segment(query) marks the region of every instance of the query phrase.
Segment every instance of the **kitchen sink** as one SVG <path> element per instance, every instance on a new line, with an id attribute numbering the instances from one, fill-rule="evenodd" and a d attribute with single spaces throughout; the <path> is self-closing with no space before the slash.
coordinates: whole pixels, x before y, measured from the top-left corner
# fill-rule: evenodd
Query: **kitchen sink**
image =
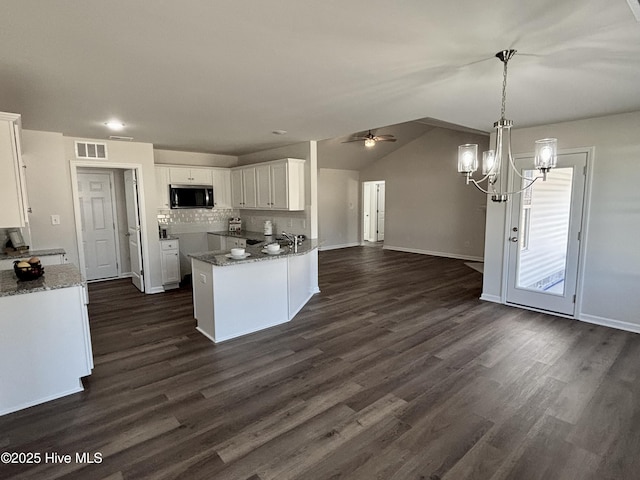
<path id="1" fill-rule="evenodd" d="M 247 245 L 256 245 L 262 243 L 262 240 L 247 239 L 246 242 Z"/>

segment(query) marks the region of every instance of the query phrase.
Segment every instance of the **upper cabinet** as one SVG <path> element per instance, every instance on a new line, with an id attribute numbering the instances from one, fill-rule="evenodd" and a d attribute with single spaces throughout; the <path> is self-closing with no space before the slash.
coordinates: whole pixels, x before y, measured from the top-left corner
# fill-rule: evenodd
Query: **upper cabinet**
<path id="1" fill-rule="evenodd" d="M 212 174 L 210 168 L 179 167 L 170 167 L 169 170 L 170 184 L 188 185 L 212 185 Z"/>
<path id="2" fill-rule="evenodd" d="M 26 196 L 25 169 L 22 159 L 20 136 L 20 115 L 8 113 L 0 113 L 0 204 L 2 208 L 0 212 L 0 228 L 13 227 L 24 227 L 27 220 L 28 205 Z"/>
<path id="3" fill-rule="evenodd" d="M 226 168 L 213 168 L 211 171 L 214 196 L 214 208 L 232 208 L 231 189 L 231 171 Z"/>
<path id="4" fill-rule="evenodd" d="M 155 169 L 156 182 L 156 186 L 157 208 L 170 208 L 169 199 L 169 167 L 161 166 L 156 166 Z"/>
<path id="5" fill-rule="evenodd" d="M 246 180 L 242 185 L 244 198 L 244 204 L 233 205 L 239 208 L 272 209 L 293 211 L 304 210 L 305 203 L 304 176 L 304 160 L 290 158 L 244 167 L 238 167 L 234 172 L 243 172 L 250 169 L 253 173 L 255 179 L 253 183 L 255 187 L 255 206 L 251 206 L 246 200 L 246 196 L 249 191 Z M 232 194 L 238 198 L 243 197 L 233 190 L 238 188 L 236 183 L 232 182 Z"/>
<path id="6" fill-rule="evenodd" d="M 231 170 L 227 168 L 207 167 L 188 167 L 155 165 L 157 208 L 165 209 L 170 208 L 169 189 L 170 184 L 179 185 L 205 185 L 213 187 L 214 203 L 214 209 L 228 209 L 232 208 Z"/>

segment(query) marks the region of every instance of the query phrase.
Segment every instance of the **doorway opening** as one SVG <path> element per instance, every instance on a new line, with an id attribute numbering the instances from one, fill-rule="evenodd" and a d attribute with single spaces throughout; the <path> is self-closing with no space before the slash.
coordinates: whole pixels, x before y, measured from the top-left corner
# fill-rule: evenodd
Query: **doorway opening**
<path id="1" fill-rule="evenodd" d="M 363 222 L 363 245 L 376 246 L 383 246 L 385 230 L 385 181 L 370 181 L 368 182 L 363 182 L 363 210 L 362 214 Z"/>
<path id="2" fill-rule="evenodd" d="M 97 166 L 91 163 L 72 162 L 72 182 L 79 260 L 81 272 L 88 282 L 110 280 L 120 278 L 131 278 L 134 286 L 141 292 L 145 291 L 143 251 L 146 251 L 146 241 L 143 241 L 144 217 L 141 211 L 142 205 L 138 182 L 140 167 L 135 165 L 107 164 Z"/>

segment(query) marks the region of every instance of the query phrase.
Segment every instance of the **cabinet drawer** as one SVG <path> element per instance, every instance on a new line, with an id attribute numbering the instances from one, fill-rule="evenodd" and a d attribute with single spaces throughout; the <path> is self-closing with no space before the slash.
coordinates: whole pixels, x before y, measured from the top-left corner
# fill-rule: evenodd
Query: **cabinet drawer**
<path id="1" fill-rule="evenodd" d="M 164 250 L 171 250 L 178 249 L 178 242 L 174 240 L 170 241 L 162 241 L 161 244 L 161 249 Z"/>

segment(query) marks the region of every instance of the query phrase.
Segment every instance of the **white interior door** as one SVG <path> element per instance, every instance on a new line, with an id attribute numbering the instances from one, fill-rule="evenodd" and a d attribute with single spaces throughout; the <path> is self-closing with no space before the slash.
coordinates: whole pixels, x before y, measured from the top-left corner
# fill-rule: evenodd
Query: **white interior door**
<path id="1" fill-rule="evenodd" d="M 144 276 L 143 261 L 141 245 L 141 237 L 140 220 L 138 204 L 138 194 L 136 174 L 136 170 L 127 170 L 124 172 L 125 186 L 125 195 L 127 211 L 127 222 L 131 264 L 132 280 L 133 285 L 144 293 Z"/>
<path id="2" fill-rule="evenodd" d="M 377 212 L 376 221 L 376 241 L 384 241 L 385 221 L 385 182 L 381 182 L 377 184 L 376 207 L 376 214 Z"/>
<path id="3" fill-rule="evenodd" d="M 507 302 L 569 315 L 574 315 L 578 267 L 587 153 L 558 155 L 558 166 L 548 173 L 547 181 L 537 180 L 531 188 L 519 195 L 514 195 L 508 243 L 508 265 Z M 517 160 L 518 171 L 526 178 L 535 178 L 538 173 L 533 167 L 533 158 Z M 513 190 L 519 190 L 527 180 L 516 176 L 512 183 Z"/>
<path id="4" fill-rule="evenodd" d="M 365 241 L 370 241 L 371 231 L 371 185 L 365 182 L 363 185 L 363 237 Z"/>
<path id="5" fill-rule="evenodd" d="M 82 232 L 82 241 L 85 259 L 85 275 L 87 280 L 93 280 L 109 278 L 118 276 L 116 233 L 114 214 L 114 201 L 112 175 L 103 171 L 102 173 L 78 173 L 78 191 Z"/>

